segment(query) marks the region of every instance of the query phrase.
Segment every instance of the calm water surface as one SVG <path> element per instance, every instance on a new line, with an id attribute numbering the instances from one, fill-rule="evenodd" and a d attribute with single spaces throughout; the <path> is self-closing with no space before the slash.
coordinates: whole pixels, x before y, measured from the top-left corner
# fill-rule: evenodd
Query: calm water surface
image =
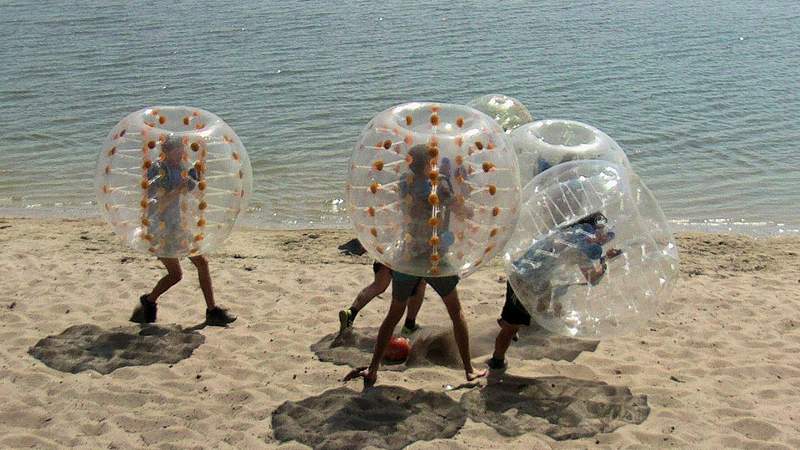
<path id="1" fill-rule="evenodd" d="M 755 234 L 797 233 L 800 226 L 798 143 L 800 139 L 800 3 L 793 1 L 644 1 L 506 2 L 488 8 L 485 2 L 466 2 L 450 9 L 412 0 L 392 8 L 380 2 L 347 0 L 338 2 L 244 1 L 225 6 L 215 2 L 78 2 L 2 2 L 0 10 L 0 212 L 7 214 L 99 215 L 93 202 L 92 173 L 97 153 L 108 130 L 127 113 L 155 104 L 187 104 L 210 110 L 225 119 L 243 139 L 253 161 L 255 191 L 247 222 L 270 227 L 349 226 L 341 201 L 348 157 L 361 129 L 374 114 L 404 101 L 423 100 L 464 103 L 477 95 L 498 92 L 520 98 L 537 118 L 570 118 L 593 124 L 621 142 L 638 172 L 655 193 L 676 228 L 732 230 Z"/>

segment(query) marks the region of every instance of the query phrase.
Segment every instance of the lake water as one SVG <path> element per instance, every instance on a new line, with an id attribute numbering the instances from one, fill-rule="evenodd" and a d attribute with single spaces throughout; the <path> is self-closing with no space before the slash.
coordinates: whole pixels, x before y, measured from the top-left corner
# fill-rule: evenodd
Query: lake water
<path id="1" fill-rule="evenodd" d="M 762 235 L 800 232 L 800 209 L 798 149 L 800 133 L 800 3 L 793 1 L 643 1 L 503 2 L 491 7 L 485 2 L 465 2 L 448 8 L 414 0 L 395 5 L 373 1 L 305 2 L 248 0 L 225 6 L 215 2 L 13 2 L 0 5 L 0 214 L 97 216 L 92 184 L 95 159 L 105 135 L 125 114 L 150 105 L 185 104 L 207 109 L 224 118 L 244 141 L 253 163 L 255 193 L 245 222 L 268 227 L 347 227 L 349 222 L 342 209 L 347 160 L 361 129 L 374 114 L 401 102 L 421 100 L 462 103 L 485 93 L 505 93 L 524 102 L 536 118 L 570 118 L 601 128 L 621 144 L 677 229 L 729 230 Z"/>

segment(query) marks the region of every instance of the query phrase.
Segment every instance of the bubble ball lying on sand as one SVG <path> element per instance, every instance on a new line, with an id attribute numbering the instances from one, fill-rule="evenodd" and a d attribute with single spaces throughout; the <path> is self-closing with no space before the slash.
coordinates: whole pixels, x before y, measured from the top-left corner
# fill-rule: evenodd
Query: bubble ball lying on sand
<path id="1" fill-rule="evenodd" d="M 516 156 L 500 126 L 483 113 L 462 105 L 430 103 L 407 103 L 389 109 L 375 116 L 364 129 L 352 153 L 346 194 L 349 214 L 361 243 L 374 258 L 399 272 L 419 276 L 467 275 L 488 261 L 503 248 L 515 225 L 520 191 Z"/>
<path id="2" fill-rule="evenodd" d="M 607 338 L 641 327 L 671 293 L 678 275 L 678 254 L 670 234 L 664 235 L 662 230 L 668 230 L 663 214 L 655 202 L 637 202 L 625 167 L 605 161 L 587 160 L 563 163 L 538 175 L 523 191 L 517 227 L 506 248 L 505 259 L 508 278 L 517 296 L 539 325 L 555 333 L 580 338 Z"/>
<path id="3" fill-rule="evenodd" d="M 491 94 L 478 97 L 470 101 L 467 105 L 484 113 L 496 120 L 507 134 L 521 125 L 534 121 L 533 117 L 525 106 L 515 98 L 500 94 Z"/>
<path id="4" fill-rule="evenodd" d="M 160 257 L 193 256 L 209 252 L 227 237 L 241 211 L 245 208 L 252 189 L 252 171 L 246 151 L 236 133 L 219 117 L 201 109 L 182 106 L 163 106 L 139 110 L 125 117 L 109 132 L 98 159 L 95 180 L 97 200 L 105 218 L 120 238 L 133 248 Z"/>
<path id="5" fill-rule="evenodd" d="M 613 139 L 597 128 L 577 121 L 569 120 L 540 120 L 520 126 L 509 135 L 519 158 L 521 182 L 523 187 L 535 176 L 553 166 L 568 161 L 588 159 L 596 159 L 609 161 L 630 169 L 630 164 L 627 157 L 622 149 Z"/>

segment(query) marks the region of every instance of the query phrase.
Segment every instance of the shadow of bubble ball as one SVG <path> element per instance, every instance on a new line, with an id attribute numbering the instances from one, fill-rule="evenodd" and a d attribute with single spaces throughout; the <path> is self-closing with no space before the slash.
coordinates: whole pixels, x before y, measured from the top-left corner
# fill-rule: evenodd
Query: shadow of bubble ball
<path id="1" fill-rule="evenodd" d="M 205 341 L 204 336 L 194 331 L 185 330 L 176 325 L 158 326 L 128 326 L 105 330 L 95 325 L 85 324 L 70 327 L 58 335 L 46 337 L 29 349 L 29 353 L 49 367 L 63 372 L 77 373 L 91 369 L 102 374 L 108 374 L 121 367 L 150 365 L 159 363 L 172 364 L 187 358 Z"/>
<path id="2" fill-rule="evenodd" d="M 531 432 L 544 434 L 556 440 L 566 440 L 590 437 L 600 433 L 609 433 L 624 425 L 643 423 L 650 411 L 645 395 L 633 395 L 629 388 L 608 385 L 602 382 L 559 377 L 526 378 L 509 376 L 502 379 L 502 383 L 492 384 L 480 390 L 472 390 L 462 396 L 461 402 L 471 420 L 484 423 L 505 436 L 516 436 Z"/>
<path id="3" fill-rule="evenodd" d="M 360 393 L 344 388 L 329 390 L 320 395 L 296 402 L 288 401 L 279 406 L 272 415 L 272 424 L 275 438 L 282 442 L 294 440 L 317 449 L 357 449 L 371 447 L 399 449 L 418 441 L 452 438 L 466 422 L 466 413 L 459 404 L 444 394 L 420 390 L 412 391 L 399 387 L 381 386 Z"/>

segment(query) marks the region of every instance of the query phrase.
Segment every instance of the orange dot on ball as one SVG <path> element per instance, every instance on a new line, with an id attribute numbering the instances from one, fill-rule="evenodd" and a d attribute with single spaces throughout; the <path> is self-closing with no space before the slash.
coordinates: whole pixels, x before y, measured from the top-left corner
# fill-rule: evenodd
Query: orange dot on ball
<path id="1" fill-rule="evenodd" d="M 492 162 L 486 161 L 485 161 L 482 166 L 484 172 L 488 172 L 492 170 L 495 166 Z"/>
<path id="2" fill-rule="evenodd" d="M 383 148 L 388 150 L 392 145 L 392 141 L 387 139 L 382 144 Z"/>
<path id="3" fill-rule="evenodd" d="M 495 217 L 499 215 L 501 209 L 498 207 L 494 207 L 492 211 L 492 215 Z"/>
<path id="4" fill-rule="evenodd" d="M 373 181 L 370 186 L 369 188 L 370 192 L 371 192 L 374 194 L 379 190 L 380 186 L 379 182 Z"/>
<path id="5" fill-rule="evenodd" d="M 124 129 L 119 133 L 119 137 L 123 137 L 126 133 L 126 129 Z"/>
<path id="6" fill-rule="evenodd" d="M 202 227 L 205 226 L 206 222 L 206 220 L 201 218 L 197 221 L 197 225 L 198 227 Z"/>
<path id="7" fill-rule="evenodd" d="M 200 181 L 198 184 L 198 188 L 200 191 L 204 191 L 205 190 L 207 186 L 206 181 Z"/>
<path id="8" fill-rule="evenodd" d="M 463 117 L 457 117 L 456 121 L 456 125 L 460 128 L 463 127 L 464 123 L 464 121 Z"/>
<path id="9" fill-rule="evenodd" d="M 490 195 L 495 195 L 497 191 L 497 189 L 495 185 L 489 185 L 488 188 Z"/>
<path id="10" fill-rule="evenodd" d="M 375 237 L 377 237 L 378 232 L 376 228 L 371 228 L 369 233 Z"/>
<path id="11" fill-rule="evenodd" d="M 195 128 L 198 130 L 202 129 L 203 127 L 204 129 L 204 125 L 203 123 L 199 123 L 197 124 L 196 124 Z"/>
<path id="12" fill-rule="evenodd" d="M 236 152 L 232 152 L 232 158 L 237 161 L 241 158 L 240 157 L 238 153 Z"/>
<path id="13" fill-rule="evenodd" d="M 435 275 L 441 272 L 440 271 L 439 267 L 437 267 L 435 266 L 430 269 L 430 273 L 434 275 Z"/>
<path id="14" fill-rule="evenodd" d="M 184 125 L 189 125 L 190 119 L 189 117 L 184 117 L 183 120 Z"/>
<path id="15" fill-rule="evenodd" d="M 201 201 L 198 206 L 198 209 L 203 210 L 205 210 L 207 207 L 208 206 L 206 202 L 205 201 Z"/>
<path id="16" fill-rule="evenodd" d="M 368 207 L 366 210 L 367 214 L 371 217 L 374 217 L 375 215 L 375 209 L 372 207 Z"/>
<path id="17" fill-rule="evenodd" d="M 439 150 L 438 146 L 429 145 L 428 149 L 428 153 L 429 157 L 434 159 L 438 157 L 439 153 Z"/>
<path id="18" fill-rule="evenodd" d="M 438 247 L 440 242 L 440 238 L 438 236 L 434 236 L 429 240 L 429 244 L 433 247 Z"/>
<path id="19" fill-rule="evenodd" d="M 204 239 L 204 235 L 202 233 L 198 233 L 200 234 L 195 235 L 194 240 L 195 242 L 200 241 Z"/>
<path id="20" fill-rule="evenodd" d="M 438 226 L 440 222 L 438 218 L 437 217 L 433 217 L 429 219 L 428 224 L 432 227 L 436 227 Z"/>
<path id="21" fill-rule="evenodd" d="M 440 119 L 438 114 L 435 113 L 430 116 L 430 121 L 431 125 L 436 126 L 438 126 L 440 121 Z"/>
<path id="22" fill-rule="evenodd" d="M 440 259 L 440 255 L 436 254 L 432 254 L 430 257 L 430 261 L 434 263 L 438 262 Z"/>
<path id="23" fill-rule="evenodd" d="M 379 254 L 383 254 L 384 252 L 384 248 L 382 246 L 378 245 L 377 247 L 376 245 L 376 250 Z"/>
<path id="24" fill-rule="evenodd" d="M 163 116 L 159 116 L 159 123 L 163 125 L 164 124 L 166 123 L 166 118 Z"/>
<path id="25" fill-rule="evenodd" d="M 108 155 L 111 156 L 115 155 L 116 151 L 116 147 L 112 147 L 108 152 Z"/>
<path id="26" fill-rule="evenodd" d="M 493 228 L 490 232 L 490 237 L 495 237 L 498 233 L 499 230 L 497 228 Z"/>
<path id="27" fill-rule="evenodd" d="M 429 195 L 428 200 L 431 205 L 438 205 L 439 201 L 439 198 L 437 194 L 433 193 Z"/>
<path id="28" fill-rule="evenodd" d="M 197 142 L 193 142 L 190 146 L 191 150 L 195 152 L 197 152 L 200 148 L 199 144 Z"/>
<path id="29" fill-rule="evenodd" d="M 464 160 L 462 155 L 457 155 L 455 158 L 455 163 L 459 166 L 461 166 L 463 164 Z"/>
<path id="30" fill-rule="evenodd" d="M 495 144 L 491 142 L 490 141 L 487 145 L 487 149 L 489 150 L 493 150 L 495 148 Z"/>
<path id="31" fill-rule="evenodd" d="M 151 149 L 155 148 L 156 144 L 156 142 L 154 141 L 150 141 L 147 143 L 147 147 L 150 149 Z"/>
<path id="32" fill-rule="evenodd" d="M 150 202 L 146 199 L 142 199 L 140 202 L 140 206 L 143 208 L 147 208 L 149 203 Z"/>
<path id="33" fill-rule="evenodd" d="M 475 146 L 478 150 L 482 150 L 483 148 L 483 143 L 481 141 L 477 141 L 475 142 Z"/>
<path id="34" fill-rule="evenodd" d="M 377 171 L 382 171 L 382 170 L 384 166 L 384 162 L 381 160 L 376 160 L 373 164 L 373 168 Z"/>
<path id="35" fill-rule="evenodd" d="M 407 115 L 405 118 L 406 123 L 408 126 L 412 125 L 413 121 L 413 119 L 411 115 Z"/>
<path id="36" fill-rule="evenodd" d="M 142 166 L 144 170 L 149 169 L 152 165 L 152 164 L 151 160 L 147 159 L 149 160 L 144 160 L 143 164 Z"/>
<path id="37" fill-rule="evenodd" d="M 429 177 L 431 181 L 435 181 L 438 179 L 439 175 L 439 170 L 435 168 L 429 172 Z"/>
<path id="38" fill-rule="evenodd" d="M 140 184 L 141 188 L 144 189 L 148 189 L 150 185 L 149 181 L 147 180 L 142 180 Z"/>

